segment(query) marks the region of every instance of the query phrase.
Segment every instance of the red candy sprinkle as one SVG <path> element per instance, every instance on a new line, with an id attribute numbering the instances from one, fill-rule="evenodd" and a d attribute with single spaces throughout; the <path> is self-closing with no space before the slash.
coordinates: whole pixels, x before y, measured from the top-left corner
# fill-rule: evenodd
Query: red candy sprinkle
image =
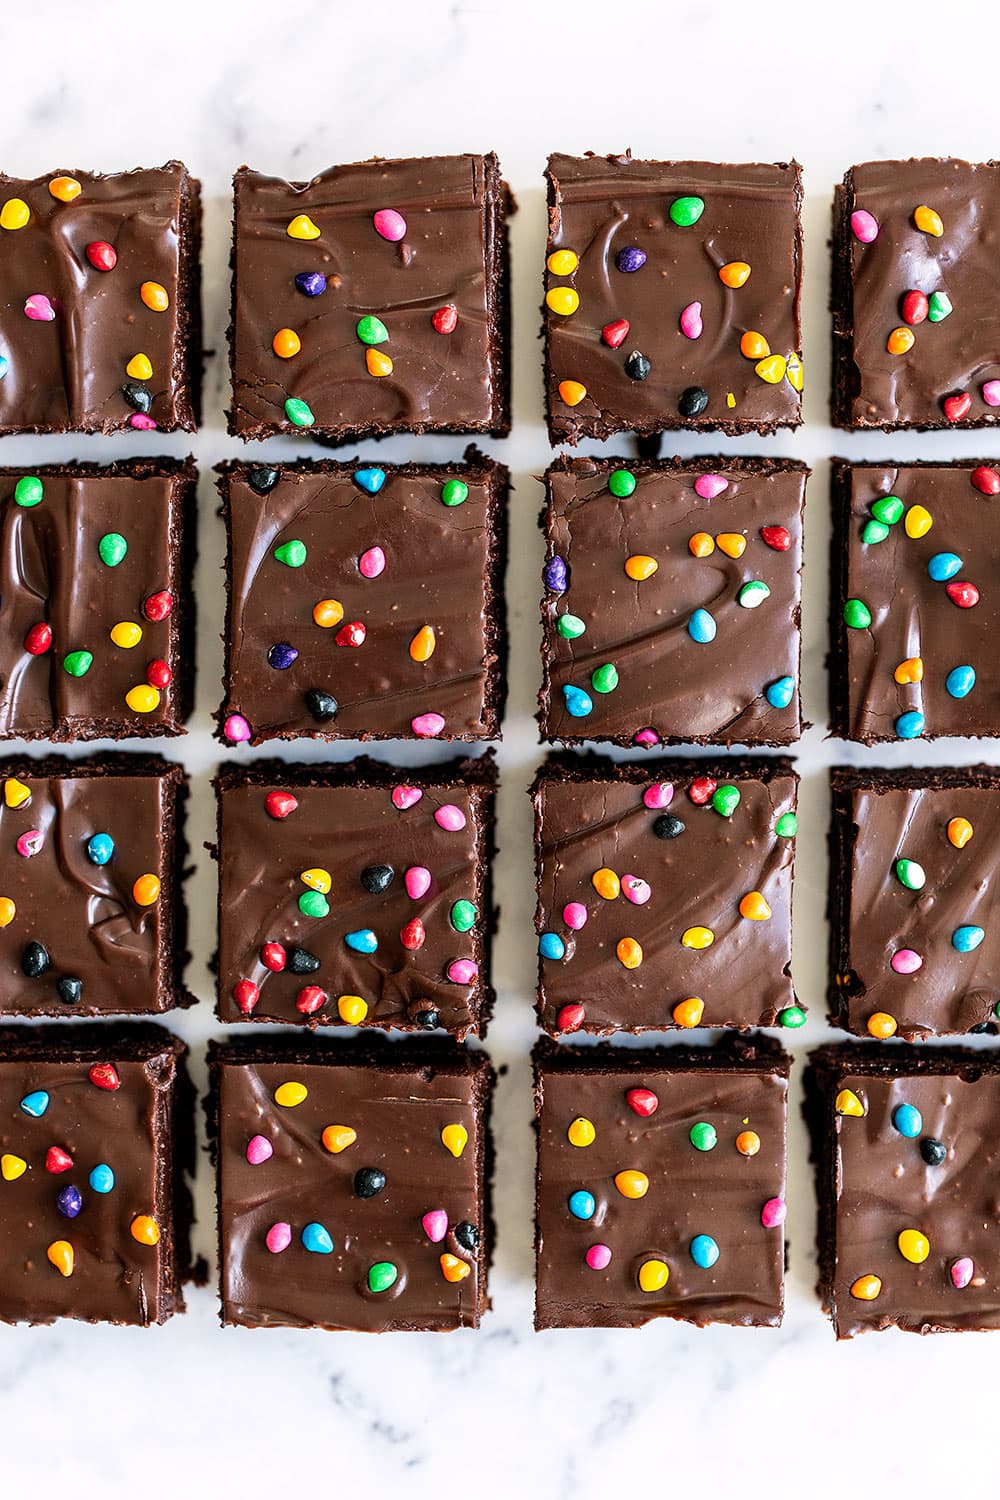
<path id="1" fill-rule="evenodd" d="M 956 423 L 962 420 L 970 410 L 972 402 L 971 396 L 967 393 L 946 397 L 943 403 L 944 413 L 948 421 Z"/>
<path id="2" fill-rule="evenodd" d="M 602 329 L 602 341 L 609 347 L 614 349 L 620 347 L 628 336 L 630 329 L 629 321 L 622 318 L 608 323 Z"/>
<path id="3" fill-rule="evenodd" d="M 913 326 L 923 323 L 928 316 L 929 302 L 927 295 L 919 290 L 909 290 L 902 299 L 901 310 L 903 319 L 906 324 Z"/>
<path id="4" fill-rule="evenodd" d="M 284 970 L 287 960 L 286 950 L 282 944 L 274 941 L 269 941 L 264 944 L 261 950 L 260 958 L 263 965 L 273 972 L 280 972 Z"/>
<path id="5" fill-rule="evenodd" d="M 423 946 L 426 936 L 424 926 L 419 918 L 414 918 L 404 926 L 400 933 L 400 940 L 405 950 L 412 951 L 417 950 Z"/>
<path id="6" fill-rule="evenodd" d="M 974 584 L 967 582 L 961 582 L 956 580 L 946 584 L 946 591 L 949 597 L 955 605 L 961 608 L 972 608 L 979 602 L 980 592 Z"/>
<path id="7" fill-rule="evenodd" d="M 107 1091 L 116 1091 L 120 1086 L 120 1079 L 117 1071 L 113 1064 L 107 1063 L 99 1063 L 91 1066 L 88 1075 L 90 1081 L 94 1086 Z"/>
<path id="8" fill-rule="evenodd" d="M 456 329 L 458 318 L 457 307 L 453 304 L 446 304 L 434 312 L 431 319 L 434 329 L 440 334 L 445 335 L 450 334 Z"/>
<path id="9" fill-rule="evenodd" d="M 299 991 L 296 1001 L 296 1008 L 302 1015 L 310 1015 L 320 1010 L 327 1001 L 328 997 L 325 991 L 317 985 L 306 985 Z"/>
<path id="10" fill-rule="evenodd" d="M 70 1170 L 74 1165 L 72 1157 L 64 1150 L 57 1146 L 52 1146 L 46 1151 L 45 1167 L 48 1172 L 56 1174 Z"/>
<path id="11" fill-rule="evenodd" d="M 172 594 L 165 590 L 152 594 L 145 599 L 143 606 L 143 612 L 148 620 L 152 622 L 160 622 L 164 620 L 171 614 L 173 606 Z"/>
<path id="12" fill-rule="evenodd" d="M 91 265 L 97 270 L 106 272 L 113 270 L 117 262 L 117 253 L 115 249 L 110 243 L 102 241 L 90 242 L 86 247 L 86 256 Z"/>
<path id="13" fill-rule="evenodd" d="M 258 986 L 250 980 L 241 980 L 233 988 L 233 998 L 242 1014 L 250 1014 L 256 1006 L 260 997 L 260 992 Z"/>
<path id="14" fill-rule="evenodd" d="M 707 804 L 712 797 L 717 788 L 717 782 L 709 777 L 699 777 L 694 780 L 688 790 L 688 796 L 693 803 L 699 806 Z"/>
<path id="15" fill-rule="evenodd" d="M 360 647 L 365 641 L 367 632 L 364 623 L 355 621 L 344 625 L 336 634 L 335 641 L 338 646 L 351 647 Z"/>
<path id="16" fill-rule="evenodd" d="M 767 546 L 776 551 L 783 552 L 789 550 L 792 540 L 791 534 L 785 526 L 775 525 L 762 527 L 760 533 L 763 540 Z"/>
<path id="17" fill-rule="evenodd" d="M 52 643 L 52 632 L 50 626 L 44 622 L 40 622 L 29 629 L 24 638 L 24 648 L 30 655 L 39 656 L 44 654 L 50 650 Z"/>
<path id="18" fill-rule="evenodd" d="M 571 1003 L 561 1007 L 557 1014 L 556 1023 L 558 1029 L 567 1032 L 577 1030 L 583 1025 L 585 1018 L 585 1007 L 579 1003 Z"/>
<path id="19" fill-rule="evenodd" d="M 1000 473 L 995 469 L 984 466 L 979 466 L 971 473 L 971 482 L 976 489 L 985 495 L 995 495 L 1000 494 Z"/>
<path id="20" fill-rule="evenodd" d="M 626 1100 L 630 1108 L 638 1115 L 644 1117 L 649 1117 L 657 1110 L 659 1103 L 658 1096 L 648 1088 L 641 1087 L 631 1089 L 626 1092 Z"/>
<path id="21" fill-rule="evenodd" d="M 292 793 L 280 791 L 270 791 L 265 798 L 265 807 L 269 816 L 276 820 L 281 820 L 289 816 L 298 806 L 298 800 Z"/>
<path id="22" fill-rule="evenodd" d="M 154 659 L 147 665 L 146 676 L 147 682 L 152 686 L 159 689 L 166 688 L 172 679 L 172 672 L 168 664 L 163 659 Z"/>

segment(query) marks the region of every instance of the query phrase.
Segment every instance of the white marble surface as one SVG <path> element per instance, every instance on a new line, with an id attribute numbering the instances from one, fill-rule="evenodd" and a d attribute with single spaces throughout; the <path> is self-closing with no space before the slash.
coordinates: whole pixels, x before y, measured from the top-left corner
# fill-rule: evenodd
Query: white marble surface
<path id="1" fill-rule="evenodd" d="M 810 4 L 576 0 L 570 5 L 318 0 L 176 0 L 164 9 L 91 0 L 7 0 L 0 8 L 3 169 L 25 176 L 63 166 L 112 170 L 183 157 L 206 187 L 207 424 L 195 439 L 4 440 L 0 462 L 193 450 L 203 466 L 199 591 L 202 631 L 197 717 L 189 738 L 168 748 L 195 772 L 192 986 L 203 1003 L 175 1023 L 193 1045 L 199 1084 L 202 1044 L 213 1031 L 208 970 L 214 874 L 199 845 L 211 830 L 209 715 L 218 699 L 222 534 L 207 470 L 238 450 L 221 423 L 230 173 L 239 163 L 302 178 L 336 160 L 496 148 L 521 205 L 514 223 L 516 428 L 508 442 L 485 445 L 515 470 L 511 592 L 512 694 L 504 744 L 499 893 L 504 911 L 496 970 L 500 1000 L 489 1049 L 506 1071 L 498 1094 L 499 1248 L 492 1283 L 494 1310 L 478 1334 L 365 1336 L 218 1330 L 212 1290 L 192 1292 L 189 1313 L 159 1330 L 0 1329 L 0 1494 L 23 1496 L 349 1494 L 506 1496 L 517 1482 L 539 1495 L 714 1495 L 945 1493 L 968 1498 L 995 1492 L 993 1449 L 999 1343 L 989 1337 L 871 1335 L 838 1347 L 813 1297 L 812 1192 L 793 1087 L 787 1316 L 781 1331 L 697 1330 L 664 1322 L 642 1331 L 532 1334 L 531 1201 L 533 1158 L 527 1054 L 533 1039 L 529 780 L 538 756 L 532 714 L 536 669 L 539 474 L 549 457 L 541 415 L 537 303 L 544 239 L 543 165 L 548 150 L 624 149 L 646 156 L 743 160 L 799 157 L 806 169 L 806 417 L 799 434 L 717 446 L 798 456 L 816 465 L 808 521 L 804 620 L 807 716 L 822 725 L 826 570 L 825 459 L 833 452 L 876 457 L 964 456 L 988 447 L 976 434 L 847 439 L 827 428 L 826 241 L 831 184 L 853 160 L 907 154 L 1000 155 L 993 101 L 998 22 L 985 6 Z M 823 1036 L 824 768 L 845 752 L 815 728 L 803 740 L 794 973 L 815 1018 L 791 1040 L 798 1058 Z M 885 751 L 878 759 L 969 760 L 984 752 L 965 742 Z M 213 1233 L 207 1163 L 201 1162 L 197 1248 L 211 1256 Z M 423 458 L 454 455 L 461 443 L 431 440 L 418 445 Z M 386 459 L 417 456 L 416 445 L 396 442 L 378 449 Z"/>

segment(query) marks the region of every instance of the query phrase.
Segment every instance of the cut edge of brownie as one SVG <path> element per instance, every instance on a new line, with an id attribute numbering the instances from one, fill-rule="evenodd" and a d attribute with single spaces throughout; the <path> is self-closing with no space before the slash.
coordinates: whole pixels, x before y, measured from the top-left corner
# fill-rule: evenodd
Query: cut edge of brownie
<path id="1" fill-rule="evenodd" d="M 437 744 L 477 744 L 502 740 L 502 725 L 508 690 L 508 648 L 505 580 L 509 548 L 509 496 L 511 488 L 509 469 L 469 444 L 461 460 L 433 463 L 378 464 L 393 478 L 454 477 L 483 484 L 486 494 L 487 541 L 483 609 L 485 687 L 483 701 L 484 732 L 479 735 L 437 735 Z M 241 711 L 229 705 L 232 672 L 233 610 L 232 563 L 233 545 L 231 479 L 244 479 L 253 469 L 272 468 L 297 474 L 342 474 L 345 478 L 364 461 L 339 458 L 318 460 L 302 459 L 286 463 L 227 461 L 214 466 L 221 503 L 219 510 L 226 529 L 225 581 L 226 601 L 222 686 L 224 699 L 214 715 L 217 739 L 231 751 L 234 747 L 222 730 L 229 713 Z M 371 731 L 345 735 L 318 725 L 311 729 L 263 734 L 251 725 L 250 745 L 303 740 L 335 743 L 418 742 L 418 737 Z"/>
<path id="2" fill-rule="evenodd" d="M 469 1007 L 472 1018 L 468 1027 L 452 1036 L 459 1041 L 471 1034 L 484 1039 L 496 1005 L 496 991 L 492 981 L 493 936 L 500 910 L 495 905 L 493 864 L 496 850 L 496 795 L 500 784 L 494 751 L 491 746 L 481 757 L 456 758 L 418 768 L 400 768 L 364 755 L 339 763 L 292 763 L 277 758 L 261 759 L 246 763 L 222 762 L 211 784 L 216 794 L 216 842 L 207 849 L 219 867 L 217 886 L 217 934 L 223 924 L 221 865 L 222 839 L 222 797 L 226 791 L 247 786 L 389 789 L 401 778 L 425 790 L 460 786 L 469 792 L 479 819 L 476 844 L 475 903 L 485 919 L 475 927 L 475 957 L 481 977 L 477 995 Z M 237 1024 L 236 1019 L 223 1016 L 222 977 L 217 947 L 213 963 L 216 974 L 216 1017 L 224 1024 Z M 318 1028 L 338 1030 L 343 1024 L 338 1019 L 315 1016 L 303 1020 L 301 1030 L 315 1033 Z M 420 1034 L 419 1026 L 395 1024 L 390 1030 L 403 1034 Z M 380 1038 L 379 1025 L 372 1023 L 362 1028 L 364 1037 Z M 260 1017 L 256 1023 L 277 1026 L 292 1023 Z M 253 1025 L 254 1016 L 243 1019 Z"/>
<path id="3" fill-rule="evenodd" d="M 495 1152 L 492 1130 L 492 1114 L 497 1074 L 486 1051 L 469 1049 L 449 1037 L 395 1040 L 377 1033 L 345 1039 L 311 1038 L 305 1047 L 298 1035 L 285 1032 L 263 1039 L 235 1035 L 209 1040 L 207 1052 L 209 1086 L 202 1102 L 206 1118 L 209 1159 L 214 1170 L 218 1263 L 219 1320 L 222 1326 L 259 1326 L 226 1322 L 222 1278 L 223 1257 L 221 1128 L 221 1071 L 228 1066 L 242 1067 L 275 1064 L 361 1068 L 391 1067 L 454 1076 L 471 1076 L 474 1081 L 473 1107 L 479 1122 L 479 1133 L 476 1168 L 483 1208 L 482 1232 L 478 1252 L 478 1297 L 471 1326 L 478 1329 L 482 1315 L 492 1307 L 487 1285 L 495 1251 L 494 1186 Z"/>
<path id="4" fill-rule="evenodd" d="M 188 1049 L 182 1040 L 164 1027 L 139 1021 L 28 1026 L 0 1024 L 0 1062 L 50 1061 L 59 1065 L 129 1062 L 161 1067 L 170 1057 L 173 1076 L 171 1087 L 156 1087 L 153 1114 L 155 1141 L 155 1217 L 160 1230 L 159 1251 L 161 1312 L 157 1324 L 185 1310 L 184 1283 L 198 1278 L 190 1243 L 195 1210 L 189 1180 L 194 1177 L 196 1153 L 195 1126 L 195 1094 L 186 1065 Z M 55 1317 L 37 1321 L 51 1324 Z"/>

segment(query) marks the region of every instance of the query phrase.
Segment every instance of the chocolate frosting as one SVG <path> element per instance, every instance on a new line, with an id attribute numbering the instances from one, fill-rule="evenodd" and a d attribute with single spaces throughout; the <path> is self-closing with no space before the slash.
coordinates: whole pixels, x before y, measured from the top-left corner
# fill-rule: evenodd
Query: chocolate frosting
<path id="1" fill-rule="evenodd" d="M 363 465 L 306 464 L 281 468 L 275 488 L 260 496 L 249 483 L 255 470 L 237 466 L 224 472 L 221 484 L 230 541 L 230 585 L 227 632 L 226 712 L 238 711 L 250 721 L 253 744 L 273 738 L 377 739 L 414 738 L 413 721 L 431 712 L 444 718 L 438 738 L 468 740 L 500 737 L 504 642 L 502 582 L 507 471 L 476 454 L 469 465 L 382 467 L 387 478 L 376 494 L 368 494 L 353 476 Z M 328 598 L 342 606 L 342 623 L 323 629 L 314 621 L 313 608 Z M 318 721 L 306 697 L 315 688 L 334 696 L 336 716 Z M 425 625 L 433 628 L 435 647 L 428 661 L 413 660 L 410 644 Z M 275 558 L 275 550 L 293 539 L 306 545 L 305 562 L 291 568 Z M 384 552 L 384 568 L 376 577 L 361 574 L 360 556 L 377 545 Z M 449 479 L 468 485 L 468 496 L 461 505 L 444 505 L 440 494 Z M 350 622 L 359 622 L 367 632 L 361 646 L 338 645 L 336 637 Z M 268 652 L 282 642 L 299 653 L 289 668 L 275 669 Z"/>
<path id="2" fill-rule="evenodd" d="M 572 743 L 588 740 L 633 745 L 638 732 L 651 729 L 661 742 L 791 744 L 801 732 L 799 692 L 799 577 L 806 468 L 789 461 L 714 459 L 639 465 L 623 459 L 561 459 L 547 472 L 548 508 L 543 520 L 549 558 L 562 557 L 568 568 L 568 587 L 562 594 L 549 589 L 542 604 L 544 684 L 539 698 L 542 737 Z M 688 541 L 697 532 L 744 535 L 746 550 L 735 560 L 717 545 L 708 557 L 693 557 Z M 715 641 L 697 645 L 687 630 L 694 610 L 709 610 L 718 627 Z M 568 686 L 582 687 L 593 700 L 592 713 L 576 719 L 566 709 L 563 689 Z M 758 609 L 742 608 L 737 597 L 744 583 L 763 580 L 771 592 Z M 624 572 L 627 559 L 649 555 L 659 564 L 654 575 L 636 583 Z M 592 691 L 591 673 L 608 662 L 617 667 L 618 685 L 610 692 Z M 608 489 L 609 475 L 623 467 L 638 481 L 631 495 L 619 499 Z M 788 676 L 794 681 L 787 707 L 773 707 L 764 694 L 769 685 Z M 724 477 L 727 488 L 713 499 L 701 499 L 694 487 L 700 475 Z M 761 527 L 786 527 L 790 541 L 787 551 L 776 551 L 762 540 Z M 574 639 L 563 639 L 556 622 L 566 612 L 582 618 L 587 629 Z"/>
<path id="3" fill-rule="evenodd" d="M 509 198 L 493 154 L 361 163 L 334 167 L 306 182 L 290 182 L 242 168 L 235 175 L 234 281 L 232 323 L 233 403 L 229 431 L 246 439 L 296 430 L 285 414 L 286 399 L 304 400 L 315 418 L 310 435 L 343 441 L 395 432 L 489 432 L 503 436 L 509 429 L 505 215 Z M 374 377 L 366 367 L 366 347 L 355 332 L 360 318 L 370 315 L 382 321 L 389 335 L 376 349 L 393 361 L 390 374 Z M 404 216 L 403 240 L 389 241 L 375 231 L 373 215 L 386 208 Z M 301 338 L 301 352 L 286 360 L 272 353 L 272 337 L 280 329 L 290 328 Z M 321 295 L 305 295 L 296 287 L 296 276 L 317 271 L 327 280 Z M 308 215 L 320 236 L 303 240 L 287 234 L 290 221 Z M 435 311 L 452 306 L 458 317 L 452 332 L 439 333 L 431 322 Z"/>
<path id="4" fill-rule="evenodd" d="M 572 763 L 553 760 L 536 781 L 534 796 L 540 862 L 536 930 L 556 933 L 567 945 L 563 960 L 539 958 L 539 1013 L 544 1028 L 556 1034 L 560 1007 L 579 1002 L 585 1007 L 585 1030 L 603 1033 L 671 1029 L 674 1006 L 693 996 L 704 1001 L 704 1026 L 773 1026 L 780 1010 L 795 1002 L 791 979 L 791 901 L 795 840 L 775 834 L 777 819 L 795 808 L 797 780 L 788 762 L 733 761 L 726 765 L 663 761 L 612 770 L 593 758 L 577 771 Z M 645 904 L 601 898 L 591 880 L 601 868 L 647 881 L 652 893 Z M 741 800 L 730 818 L 691 801 L 687 791 L 696 775 L 738 788 Z M 743 896 L 760 891 L 772 910 L 769 921 L 745 920 L 738 910 Z M 661 781 L 673 785 L 673 797 L 664 811 L 644 806 L 643 790 Z M 644 955 L 639 968 L 626 969 L 615 954 L 620 938 L 637 939 Z M 702 925 L 714 932 L 713 945 L 697 951 L 681 944 L 683 932 Z M 581 903 L 587 910 L 586 924 L 575 932 L 562 917 L 567 903 Z M 653 827 L 665 815 L 683 822 L 685 829 L 674 838 L 658 838 Z"/>
<path id="5" fill-rule="evenodd" d="M 160 430 L 194 430 L 201 356 L 198 302 L 199 185 L 177 161 L 163 167 L 104 176 L 78 171 L 71 173 L 83 189 L 71 202 L 61 202 L 48 191 L 56 172 L 26 181 L 0 175 L 0 204 L 14 197 L 27 202 L 31 217 L 22 229 L 0 232 L 3 270 L 3 305 L 0 309 L 0 352 L 9 364 L 0 384 L 0 432 L 56 431 L 113 432 L 128 429 L 137 407 L 125 399 L 126 367 L 136 354 L 145 354 L 152 365 L 153 377 L 140 383 L 151 399 L 148 414 Z M 85 251 L 94 242 L 108 242 L 118 255 L 112 270 L 95 270 Z M 140 285 L 152 281 L 165 288 L 170 302 L 165 312 L 151 310 L 140 297 Z M 33 320 L 24 314 L 25 301 L 41 294 L 57 312 L 53 320 Z"/>
<path id="6" fill-rule="evenodd" d="M 628 1327 L 666 1316 L 704 1324 L 779 1325 L 783 1309 L 784 1236 L 779 1223 L 765 1229 L 761 1210 L 772 1198 L 785 1199 L 787 1057 L 778 1050 L 741 1064 L 723 1050 L 660 1049 L 621 1056 L 602 1048 L 537 1052 L 538 1153 L 536 1327 Z M 637 1281 L 640 1265 L 651 1257 L 669 1266 L 669 1279 L 661 1292 L 644 1292 Z M 623 1197 L 614 1180 L 622 1170 L 641 1170 L 650 1182 L 643 1198 Z M 704 1270 L 691 1258 L 690 1243 L 698 1235 L 712 1236 L 720 1251 L 715 1265 Z M 654 1114 L 644 1118 L 630 1107 L 625 1094 L 634 1087 L 653 1091 L 659 1102 Z M 582 1188 L 596 1199 L 595 1215 L 584 1222 L 569 1212 L 568 1197 Z M 593 1125 L 597 1134 L 591 1145 L 580 1148 L 568 1140 L 569 1126 L 580 1117 Z M 696 1149 L 690 1138 L 692 1127 L 703 1122 L 714 1126 L 718 1142 L 710 1151 Z M 593 1270 L 584 1257 L 595 1242 L 611 1249 L 610 1264 Z M 760 1143 L 756 1155 L 741 1155 L 734 1142 L 745 1131 L 755 1131 Z"/>
<path id="7" fill-rule="evenodd" d="M 996 295 L 996 269 L 1000 246 L 1000 166 L 993 162 L 977 165 L 954 159 L 867 162 L 850 170 L 837 194 L 835 212 L 839 273 L 835 278 L 835 418 L 844 427 L 879 427 L 887 431 L 905 427 L 993 426 L 1000 414 L 982 398 L 983 383 L 1000 378 L 1000 307 Z M 911 328 L 916 342 L 907 353 L 891 354 L 886 346 L 891 333 L 906 325 L 900 303 L 910 291 L 946 293 L 954 310 L 939 323 L 928 319 Z M 853 212 L 866 210 L 878 223 L 877 237 L 868 244 L 859 240 L 849 227 Z M 939 214 L 944 231 L 938 236 L 917 228 L 913 212 L 924 205 Z M 972 399 L 966 416 L 954 423 L 945 413 L 944 399 L 964 394 Z"/>
<path id="8" fill-rule="evenodd" d="M 801 178 L 797 163 L 732 165 L 638 161 L 628 156 L 549 157 L 549 237 L 547 251 L 572 250 L 580 264 L 569 276 L 546 273 L 545 288 L 572 287 L 579 296 L 579 309 L 566 317 L 545 308 L 548 419 L 552 441 L 575 443 L 582 436 L 605 438 L 622 431 L 650 433 L 679 428 L 763 432 L 800 423 L 801 396 L 786 377 L 773 384 L 754 373 L 758 360 L 741 354 L 741 336 L 749 330 L 763 335 L 772 354 L 786 357 L 800 352 Z M 678 227 L 668 214 L 673 201 L 690 195 L 703 199 L 704 209 L 696 223 Z M 730 289 L 719 277 L 720 268 L 736 261 L 751 265 L 744 285 Z M 681 314 L 690 304 L 699 303 L 703 332 L 693 339 L 680 329 Z M 707 405 L 699 414 L 681 415 L 681 397 L 691 387 L 707 394 Z M 603 327 L 622 318 L 630 324 L 625 341 L 612 348 L 602 338 Z M 617 256 L 634 246 L 645 253 L 645 264 L 632 273 L 619 270 Z M 571 408 L 559 394 L 560 383 L 569 380 L 585 386 L 586 396 Z M 626 361 L 637 350 L 651 366 L 645 379 L 630 378 Z"/>
<path id="9" fill-rule="evenodd" d="M 214 1051 L 223 1323 L 260 1327 L 318 1327 L 376 1332 L 399 1329 L 444 1331 L 477 1324 L 485 1303 L 490 1237 L 486 1191 L 486 1112 L 492 1074 L 483 1054 L 462 1061 L 442 1051 L 441 1066 L 408 1063 L 405 1051 L 389 1048 L 379 1064 L 338 1065 L 331 1056 L 268 1061 L 262 1052 L 243 1062 L 240 1052 Z M 308 1224 L 321 1224 L 334 1244 L 331 1252 L 321 1255 L 305 1249 L 300 1235 Z M 395 1283 L 382 1293 L 369 1290 L 368 1268 L 386 1260 L 398 1268 Z M 288 1109 L 274 1102 L 275 1090 L 288 1080 L 302 1083 L 309 1091 L 303 1103 Z M 335 1155 L 323 1145 L 323 1132 L 332 1124 L 354 1129 L 357 1139 Z M 386 1186 L 371 1197 L 358 1196 L 355 1175 L 364 1168 L 383 1173 Z M 280 1255 L 269 1251 L 265 1237 L 274 1223 L 288 1223 L 291 1242 Z M 468 1133 L 467 1143 L 457 1159 L 441 1140 L 448 1124 L 460 1124 Z M 254 1166 L 247 1161 L 247 1146 L 252 1136 L 263 1136 L 273 1149 L 269 1158 Z M 447 1214 L 447 1233 L 434 1243 L 421 1222 L 436 1209 Z M 446 1281 L 439 1261 L 447 1253 L 471 1268 L 463 1280 Z M 472 1226 L 477 1244 L 470 1250 L 455 1233 L 460 1224 Z M 347 1061 L 349 1050 L 339 1047 L 335 1055 Z"/>

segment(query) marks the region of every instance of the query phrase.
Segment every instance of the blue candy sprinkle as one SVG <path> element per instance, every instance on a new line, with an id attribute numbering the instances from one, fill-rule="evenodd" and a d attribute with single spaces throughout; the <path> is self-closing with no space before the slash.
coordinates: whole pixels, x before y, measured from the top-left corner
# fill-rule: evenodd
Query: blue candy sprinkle
<path id="1" fill-rule="evenodd" d="M 101 866 L 106 865 L 114 855 L 115 848 L 114 841 L 108 833 L 97 833 L 91 837 L 87 845 L 87 856 L 95 864 Z"/>
<path id="2" fill-rule="evenodd" d="M 575 1217 L 581 1220 L 590 1220 L 596 1212 L 596 1201 L 594 1195 L 588 1191 L 580 1189 L 573 1192 L 568 1199 L 569 1212 Z"/>
<path id="3" fill-rule="evenodd" d="M 892 1115 L 892 1123 L 897 1132 L 907 1138 L 912 1139 L 917 1137 L 921 1134 L 923 1127 L 922 1115 L 916 1107 L 906 1102 L 897 1106 Z"/>
<path id="4" fill-rule="evenodd" d="M 347 934 L 344 940 L 347 946 L 354 951 L 365 954 L 375 953 L 378 947 L 378 940 L 376 934 L 370 929 L 361 929 Z"/>
<path id="5" fill-rule="evenodd" d="M 56 1206 L 59 1213 L 65 1218 L 73 1219 L 78 1216 L 82 1208 L 82 1196 L 75 1186 L 69 1185 L 60 1190 L 56 1200 Z"/>
<path id="6" fill-rule="evenodd" d="M 920 737 L 925 730 L 925 718 L 923 714 L 915 710 L 904 713 L 896 720 L 895 729 L 899 738 L 908 740 Z"/>
<path id="7" fill-rule="evenodd" d="M 384 470 L 374 467 L 364 468 L 355 471 L 353 477 L 355 482 L 368 493 L 375 494 L 379 492 L 385 483 L 386 475 Z"/>
<path id="8" fill-rule="evenodd" d="M 8 361 L 4 356 L 0 355 L 0 379 L 2 379 L 6 374 L 9 367 Z"/>
<path id="9" fill-rule="evenodd" d="M 114 1173 L 110 1166 L 104 1163 L 100 1163 L 93 1168 L 89 1175 L 89 1184 L 93 1191 L 102 1194 L 110 1193 L 115 1188 L 115 1178 Z"/>
<path id="10" fill-rule="evenodd" d="M 563 689 L 566 710 L 573 718 L 583 718 L 589 715 L 593 709 L 593 700 L 586 691 L 573 685 L 565 685 Z"/>
<path id="11" fill-rule="evenodd" d="M 786 676 L 776 680 L 768 685 L 765 690 L 765 696 L 769 704 L 774 708 L 781 709 L 787 708 L 791 702 L 795 692 L 795 682 L 793 677 Z"/>
<path id="12" fill-rule="evenodd" d="M 956 554 L 949 552 L 943 552 L 933 555 L 928 563 L 928 573 L 932 580 L 942 582 L 948 581 L 958 573 L 963 565 L 962 559 Z"/>
<path id="13" fill-rule="evenodd" d="M 539 952 L 542 957 L 548 959 L 561 960 L 565 955 L 565 944 L 559 935 L 553 932 L 546 932 L 540 935 L 539 944 Z"/>
<path id="14" fill-rule="evenodd" d="M 323 1225 L 316 1222 L 311 1222 L 305 1225 L 301 1233 L 302 1244 L 307 1251 L 319 1254 L 329 1254 L 333 1252 L 334 1246 L 331 1236 Z"/>
<path id="15" fill-rule="evenodd" d="M 687 628 L 690 638 L 697 643 L 702 644 L 709 643 L 715 639 L 717 631 L 716 622 L 710 613 L 703 608 L 697 608 L 691 615 Z"/>
<path id="16" fill-rule="evenodd" d="M 720 1253 L 718 1245 L 712 1237 L 704 1234 L 699 1234 L 692 1239 L 689 1247 L 691 1258 L 698 1267 L 709 1270 L 718 1261 Z"/>
<path id="17" fill-rule="evenodd" d="M 551 592 L 562 594 L 568 589 L 568 573 L 566 561 L 561 556 L 553 556 L 545 565 L 543 572 L 543 580 L 546 588 Z"/>
<path id="18" fill-rule="evenodd" d="M 959 952 L 965 953 L 973 951 L 978 948 L 985 938 L 985 929 L 975 925 L 963 925 L 956 929 L 951 938 L 953 947 Z"/>
<path id="19" fill-rule="evenodd" d="M 962 699 L 970 693 L 976 682 L 976 673 L 972 665 L 962 665 L 952 669 L 946 677 L 945 686 L 948 693 L 955 699 Z"/>
<path id="20" fill-rule="evenodd" d="M 327 288 L 327 278 L 320 272 L 304 272 L 296 274 L 294 281 L 296 288 L 303 294 L 310 297 L 315 297 L 324 293 Z"/>
<path id="21" fill-rule="evenodd" d="M 49 1093 L 41 1089 L 30 1093 L 20 1100 L 20 1107 L 25 1113 L 34 1118 L 39 1118 L 44 1115 L 49 1105 L 50 1099 Z"/>

